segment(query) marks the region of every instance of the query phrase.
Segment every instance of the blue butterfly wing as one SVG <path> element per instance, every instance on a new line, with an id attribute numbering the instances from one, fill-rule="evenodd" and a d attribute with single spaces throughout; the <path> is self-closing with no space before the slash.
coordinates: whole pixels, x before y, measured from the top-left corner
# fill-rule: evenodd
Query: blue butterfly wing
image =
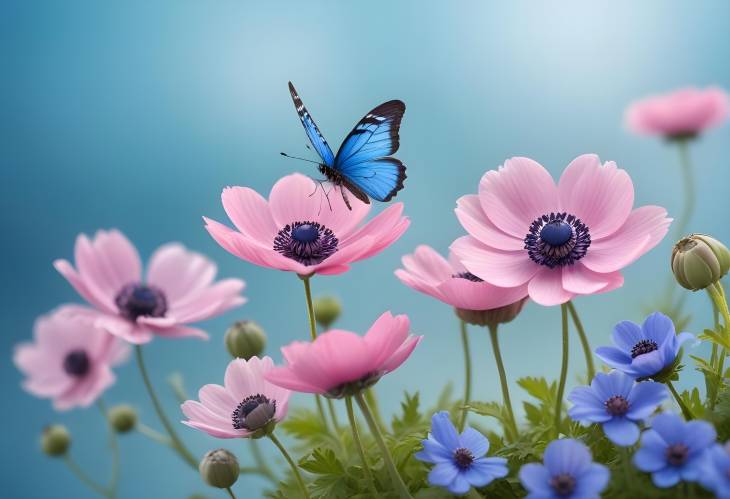
<path id="1" fill-rule="evenodd" d="M 297 112 L 309 139 L 316 151 L 326 165 L 331 166 L 334 164 L 335 158 L 333 153 L 329 146 L 316 125 L 311 115 L 306 108 L 303 103 L 292 83 L 289 81 L 289 89 Z"/>
<path id="2" fill-rule="evenodd" d="M 399 147 L 399 129 L 405 110 L 405 104 L 397 99 L 382 104 L 372 110 L 360 120 L 343 142 L 335 158 L 333 168 L 339 172 L 345 179 L 344 185 L 357 197 L 367 202 L 367 196 L 378 201 L 390 201 L 403 187 L 403 183 L 406 177 L 406 167 L 397 159 L 388 156 L 396 152 Z"/>

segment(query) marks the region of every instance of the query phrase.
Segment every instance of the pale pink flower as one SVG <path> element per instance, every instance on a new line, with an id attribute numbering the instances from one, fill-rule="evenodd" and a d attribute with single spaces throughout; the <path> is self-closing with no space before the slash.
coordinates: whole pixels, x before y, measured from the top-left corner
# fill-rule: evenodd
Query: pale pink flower
<path id="1" fill-rule="evenodd" d="M 392 316 L 389 311 L 380 316 L 363 337 L 348 331 L 335 329 L 322 333 L 312 342 L 295 341 L 281 349 L 286 365 L 274 368 L 265 375 L 266 379 L 277 385 L 297 392 L 318 393 L 334 398 L 338 398 L 374 384 L 384 375 L 397 369 L 410 355 L 423 336 L 409 335 L 410 321 L 406 315 Z"/>
<path id="2" fill-rule="evenodd" d="M 123 234 L 116 230 L 105 231 L 99 230 L 91 241 L 84 233 L 78 236 L 75 247 L 75 269 L 67 260 L 56 260 L 53 265 L 65 277 L 81 296 L 102 313 L 96 324 L 109 332 L 135 344 L 148 343 L 154 336 L 171 337 L 195 336 L 208 339 L 207 332 L 186 325 L 216 316 L 247 301 L 240 294 L 246 284 L 240 279 L 225 279 L 214 283 L 218 266 L 203 255 L 189 251 L 179 243 L 164 244 L 154 252 L 150 260 L 145 278 L 142 277 L 142 265 L 138 252 Z"/>
<path id="3" fill-rule="evenodd" d="M 34 342 L 20 344 L 15 347 L 13 359 L 16 366 L 26 377 L 22 384 L 25 390 L 38 397 L 52 399 L 55 410 L 66 410 L 76 407 L 87 407 L 115 382 L 115 376 L 110 367 L 120 364 L 128 357 L 129 348 L 127 344 L 95 326 L 96 310 L 74 305 L 65 305 L 46 315 L 37 319 L 34 328 Z"/>
<path id="4" fill-rule="evenodd" d="M 397 240 L 409 226 L 408 218 L 402 216 L 403 205 L 396 202 L 366 224 L 358 227 L 368 214 L 370 205 L 351 198 L 352 211 L 347 208 L 339 192 L 330 192 L 327 197 L 317 189 L 326 189 L 300 173 L 282 177 L 273 187 L 268 201 L 255 191 L 246 187 L 228 187 L 222 191 L 222 204 L 237 231 L 204 216 L 207 231 L 222 247 L 237 257 L 257 265 L 296 273 L 303 276 L 314 274 L 339 274 L 348 270 L 350 264 L 375 255 Z"/>
<path id="5" fill-rule="evenodd" d="M 224 386 L 213 384 L 204 385 L 198 392 L 200 401 L 188 400 L 180 406 L 187 419 L 183 423 L 218 438 L 245 438 L 259 430 L 264 430 L 270 425 L 277 423 L 285 418 L 288 410 L 289 390 L 272 384 L 263 377 L 274 368 L 273 360 L 267 356 L 262 358 L 252 357 L 248 361 L 239 358 L 231 361 L 225 371 Z"/>
<path id="6" fill-rule="evenodd" d="M 455 214 L 470 235 L 456 240 L 450 247 L 470 272 L 495 286 L 508 287 L 527 286 L 529 298 L 542 305 L 562 304 L 577 296 L 610 291 L 623 285 L 621 270 L 658 244 L 667 232 L 670 222 L 665 209 L 657 206 L 644 206 L 633 210 L 634 190 L 630 176 L 612 162 L 602 165 L 597 155 L 583 155 L 572 161 L 563 173 L 557 186 L 545 168 L 529 158 L 512 158 L 496 171 L 488 171 L 481 179 L 478 195 L 468 195 L 459 199 Z"/>
<path id="7" fill-rule="evenodd" d="M 653 96 L 635 102 L 626 109 L 626 122 L 629 129 L 638 134 L 655 135 L 662 135 L 670 138 L 677 137 L 691 137 L 711 127 L 719 125 L 726 121 L 730 112 L 730 100 L 727 93 L 722 89 L 715 87 L 700 89 L 691 87 L 681 89 L 665 94 Z"/>

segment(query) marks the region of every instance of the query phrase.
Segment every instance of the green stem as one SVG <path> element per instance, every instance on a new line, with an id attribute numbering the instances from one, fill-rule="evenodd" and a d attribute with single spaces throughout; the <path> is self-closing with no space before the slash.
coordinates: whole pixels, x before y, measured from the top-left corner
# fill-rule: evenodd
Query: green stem
<path id="1" fill-rule="evenodd" d="M 723 318 L 723 325 L 724 323 L 723 333 L 726 339 L 730 333 L 730 314 L 723 286 L 717 281 L 706 288 L 714 304 L 718 309 Z M 724 364 L 727 353 L 726 349 L 722 347 L 718 361 L 718 371 L 722 381 L 724 374 Z"/>
<path id="2" fill-rule="evenodd" d="M 460 328 L 461 336 L 464 358 L 465 378 L 463 405 L 468 406 L 470 402 L 471 398 L 472 372 L 470 349 L 468 338 L 468 333 L 466 321 L 460 320 Z M 462 411 L 458 426 L 459 432 L 463 431 L 466 422 L 468 411 L 465 407 Z"/>
<path id="3" fill-rule="evenodd" d="M 100 397 L 97 404 L 107 425 L 109 433 L 109 443 L 112 454 L 112 463 L 110 483 L 108 488 L 111 497 L 116 497 L 119 478 L 119 462 L 120 464 L 119 447 L 116 432 L 111 423 L 106 405 Z"/>
<path id="4" fill-rule="evenodd" d="M 562 357 L 561 370 L 556 401 L 554 420 L 555 437 L 559 437 L 562 420 L 562 401 L 564 393 L 567 376 L 569 352 L 569 341 L 568 312 L 568 308 L 566 304 L 561 304 L 562 330 Z"/>
<path id="5" fill-rule="evenodd" d="M 677 240 L 684 236 L 686 229 L 693 214 L 695 205 L 695 185 L 692 165 L 689 154 L 688 140 L 677 140 L 679 153 L 680 165 L 683 180 L 682 184 L 684 188 L 684 205 L 681 217 L 678 221 L 675 229 L 676 239 Z"/>
<path id="6" fill-rule="evenodd" d="M 225 489 L 229 495 L 232 499 L 236 499 L 236 497 L 234 493 L 233 492 L 230 487 L 229 487 Z"/>
<path id="7" fill-rule="evenodd" d="M 671 381 L 667 381 L 666 384 L 672 394 L 677 402 L 684 416 L 687 421 L 694 419 L 693 415 L 689 409 L 682 400 Z"/>
<path id="8" fill-rule="evenodd" d="M 64 460 L 70 470 L 81 482 L 100 495 L 107 498 L 112 499 L 114 496 L 110 490 L 99 484 L 87 475 L 76 462 L 72 459 L 70 455 L 66 454 Z"/>
<path id="9" fill-rule="evenodd" d="M 143 424 L 138 422 L 135 427 L 138 432 L 148 438 L 160 444 L 172 447 L 172 442 L 170 438 L 163 434 Z"/>
<path id="10" fill-rule="evenodd" d="M 365 389 L 364 394 L 366 400 L 373 414 L 375 420 L 379 428 L 383 431 L 387 431 L 385 423 L 381 415 L 377 398 L 374 386 L 372 386 Z"/>
<path id="11" fill-rule="evenodd" d="M 354 396 L 357 403 L 383 456 L 384 464 L 389 474 L 395 488 L 398 494 L 401 499 L 413 499 L 402 478 L 398 472 L 383 437 L 361 392 L 357 392 Z"/>
<path id="12" fill-rule="evenodd" d="M 143 359 L 142 349 L 140 345 L 135 345 L 135 350 L 137 363 L 145 385 L 156 412 L 171 441 L 171 446 L 190 467 L 197 471 L 198 467 L 198 463 L 196 459 L 184 445 L 178 436 L 166 415 L 150 381 Z"/>
<path id="13" fill-rule="evenodd" d="M 567 304 L 572 320 L 576 328 L 584 352 L 587 370 L 588 372 L 588 384 L 592 381 L 596 374 L 591 348 L 583 326 L 576 309 L 571 300 Z"/>
<path id="14" fill-rule="evenodd" d="M 356 419 L 355 419 L 351 397 L 347 396 L 345 399 L 349 422 L 352 430 L 353 438 L 359 453 L 363 466 L 364 473 L 366 477 L 368 488 L 373 497 L 379 497 L 375 486 L 375 482 L 367 460 L 365 451 L 360 437 Z"/>
<path id="15" fill-rule="evenodd" d="M 283 456 L 290 466 L 294 474 L 300 488 L 305 498 L 309 499 L 310 496 L 304 481 L 298 468 L 287 451 L 283 445 L 273 433 L 269 433 L 268 437 L 275 445 L 280 451 Z"/>
<path id="16" fill-rule="evenodd" d="M 490 338 L 494 356 L 498 371 L 504 404 L 507 409 L 510 420 L 509 423 L 509 432 L 512 433 L 514 439 L 516 439 L 518 435 L 517 426 L 510 397 L 508 384 L 506 374 L 498 340 L 498 324 L 489 324 L 489 330 Z"/>
<path id="17" fill-rule="evenodd" d="M 339 430 L 340 426 L 332 399 L 326 397 L 326 401 L 328 406 L 328 410 L 335 432 L 335 433 L 339 435 Z"/>
<path id="18" fill-rule="evenodd" d="M 258 444 L 258 441 L 254 439 L 249 439 L 252 454 L 260 474 L 269 479 L 272 483 L 276 483 L 277 479 L 268 465 L 262 454 Z"/>

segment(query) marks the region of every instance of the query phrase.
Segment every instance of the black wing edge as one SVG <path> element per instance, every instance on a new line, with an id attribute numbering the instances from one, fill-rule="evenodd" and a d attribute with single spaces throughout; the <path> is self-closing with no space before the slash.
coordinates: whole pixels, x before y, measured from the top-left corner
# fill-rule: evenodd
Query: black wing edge
<path id="1" fill-rule="evenodd" d="M 404 188 L 404 182 L 407 177 L 406 170 L 406 166 L 399 160 L 395 158 L 391 157 L 385 157 L 374 161 L 387 161 L 394 162 L 398 164 L 398 176 L 396 186 L 390 192 L 383 200 L 383 202 L 387 202 L 397 195 L 398 192 Z"/>

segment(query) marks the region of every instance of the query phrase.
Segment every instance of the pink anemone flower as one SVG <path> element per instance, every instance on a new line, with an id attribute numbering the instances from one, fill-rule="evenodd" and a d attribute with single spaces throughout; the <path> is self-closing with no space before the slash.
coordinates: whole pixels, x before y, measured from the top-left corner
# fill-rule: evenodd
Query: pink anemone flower
<path id="1" fill-rule="evenodd" d="M 165 244 L 156 250 L 150 260 L 145 279 L 142 278 L 142 264 L 136 249 L 120 231 L 99 231 L 91 241 L 84 233 L 78 236 L 75 247 L 75 269 L 67 260 L 56 260 L 53 265 L 70 283 L 82 297 L 101 312 L 96 324 L 109 332 L 135 344 L 148 343 L 154 336 L 169 337 L 195 336 L 207 339 L 208 335 L 203 331 L 186 325 L 216 316 L 247 301 L 240 294 L 246 284 L 240 279 L 226 279 L 213 283 L 218 268 L 211 260 L 176 243 Z"/>
<path id="2" fill-rule="evenodd" d="M 410 220 L 402 216 L 403 207 L 401 203 L 393 204 L 365 225 L 357 227 L 369 213 L 370 205 L 355 199 L 351 200 L 352 210 L 347 209 L 341 196 L 322 193 L 316 196 L 316 190 L 324 188 L 308 177 L 300 174 L 292 174 L 282 178 L 273 186 L 268 201 L 252 189 L 245 187 L 228 187 L 222 191 L 222 205 L 237 231 L 205 217 L 206 229 L 219 244 L 233 255 L 257 265 L 296 273 L 302 276 L 316 274 L 339 274 L 348 270 L 350 264 L 377 254 L 397 240 L 407 229 Z"/>
<path id="3" fill-rule="evenodd" d="M 670 138 L 688 138 L 696 135 L 708 128 L 722 124 L 730 114 L 730 99 L 725 91 L 716 87 L 711 87 L 704 89 L 690 87 L 677 90 L 667 94 L 652 96 L 636 102 L 632 104 L 627 108 L 625 117 L 628 128 L 635 133 L 646 135 L 660 135 Z"/>
<path id="4" fill-rule="evenodd" d="M 412 255 L 405 255 L 402 259 L 404 269 L 396 269 L 395 274 L 403 283 L 411 288 L 435 298 L 455 308 L 458 316 L 471 324 L 486 325 L 491 319 L 499 322 L 508 322 L 520 312 L 527 296 L 527 284 L 511 288 L 500 288 L 486 282 L 467 270 L 451 252 L 448 261 L 428 245 L 419 245 Z"/>
<path id="5" fill-rule="evenodd" d="M 478 195 L 468 195 L 459 199 L 456 211 L 457 217 L 469 234 L 454 242 L 450 247 L 470 272 L 495 286 L 512 287 L 527 285 L 529 298 L 542 305 L 564 304 L 575 296 L 606 292 L 620 287 L 623 283 L 622 269 L 656 246 L 667 233 L 670 222 L 665 209 L 657 206 L 644 206 L 633 210 L 634 190 L 630 176 L 612 162 L 602 165 L 597 155 L 583 155 L 572 161 L 564 171 L 557 186 L 545 168 L 529 158 L 512 158 L 496 171 L 488 171 L 481 179 Z"/>
<path id="6" fill-rule="evenodd" d="M 64 305 L 48 315 L 38 318 L 34 327 L 34 342 L 22 343 L 15 347 L 13 359 L 16 366 L 26 377 L 22 384 L 25 390 L 38 397 L 52 399 L 54 408 L 61 411 L 77 407 L 87 407 L 115 382 L 115 376 L 111 369 L 127 359 L 129 352 L 127 344 L 95 326 L 94 319 L 97 313 L 89 308 L 73 305 Z"/>
<path id="7" fill-rule="evenodd" d="M 287 416 L 290 391 L 270 383 L 263 376 L 274 368 L 272 359 L 267 356 L 262 358 L 252 357 L 248 361 L 239 358 L 231 361 L 225 371 L 224 386 L 213 384 L 207 384 L 200 389 L 198 394 L 200 401 L 188 400 L 181 405 L 182 412 L 188 419 L 182 423 L 218 438 L 243 438 L 252 436 L 260 430 L 265 432 Z"/>
<path id="8" fill-rule="evenodd" d="M 265 376 L 268 381 L 282 387 L 299 392 L 322 394 L 332 398 L 339 398 L 353 393 L 374 384 L 384 375 L 397 369 L 410 355 L 423 336 L 409 335 L 410 321 L 406 315 L 392 316 L 389 311 L 380 316 L 363 337 L 352 332 L 334 329 L 321 334 L 312 342 L 295 341 L 281 349 L 286 365 L 272 369 Z"/>

